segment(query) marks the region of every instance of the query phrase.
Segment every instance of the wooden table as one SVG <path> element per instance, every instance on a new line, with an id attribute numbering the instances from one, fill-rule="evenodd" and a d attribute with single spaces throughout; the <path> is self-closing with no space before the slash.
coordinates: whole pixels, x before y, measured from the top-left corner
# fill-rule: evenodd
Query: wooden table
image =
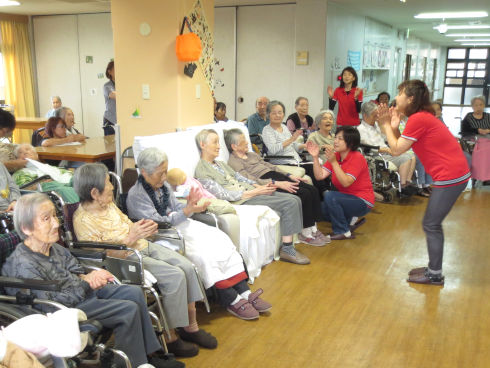
<path id="1" fill-rule="evenodd" d="M 35 147 L 40 160 L 63 160 L 89 162 L 95 162 L 107 159 L 115 159 L 115 136 L 113 135 L 103 137 L 96 137 L 87 139 L 82 145 L 42 147 Z"/>
<path id="2" fill-rule="evenodd" d="M 16 117 L 16 129 L 27 129 L 36 130 L 42 127 L 44 127 L 47 121 L 47 118 L 35 117 Z"/>

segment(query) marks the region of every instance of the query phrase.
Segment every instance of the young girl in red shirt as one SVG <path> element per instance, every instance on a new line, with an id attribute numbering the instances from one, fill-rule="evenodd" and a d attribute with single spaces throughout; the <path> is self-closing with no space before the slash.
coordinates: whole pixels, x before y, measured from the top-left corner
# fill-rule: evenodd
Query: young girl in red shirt
<path id="1" fill-rule="evenodd" d="M 427 173 L 431 175 L 434 181 L 433 188 L 422 223 L 426 235 L 429 260 L 428 267 L 413 268 L 409 273 L 408 282 L 423 284 L 443 285 L 442 264 L 444 241 L 442 222 L 450 211 L 460 194 L 465 188 L 471 174 L 465 157 L 459 144 L 444 124 L 436 117 L 431 103 L 429 90 L 423 81 L 417 80 L 404 81 L 398 87 L 399 93 L 396 99 L 396 106 L 389 109 L 383 103 L 378 110 L 380 125 L 384 127 L 388 142 L 393 155 L 399 155 L 412 148 L 425 168 Z M 400 113 L 409 117 L 402 135 L 399 130 Z"/>
<path id="2" fill-rule="evenodd" d="M 328 86 L 327 91 L 329 98 L 329 109 L 333 110 L 337 102 L 339 105 L 337 117 L 337 125 L 345 125 L 356 126 L 360 124 L 359 113 L 361 109 L 362 100 L 363 98 L 362 89 L 357 87 L 358 79 L 356 71 L 351 67 L 345 67 L 341 74 L 340 86 L 334 90 L 331 86 Z"/>

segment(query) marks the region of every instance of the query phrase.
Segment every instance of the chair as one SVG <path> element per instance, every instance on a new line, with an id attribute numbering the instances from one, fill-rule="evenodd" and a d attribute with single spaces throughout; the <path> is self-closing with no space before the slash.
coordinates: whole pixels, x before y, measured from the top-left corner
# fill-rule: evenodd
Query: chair
<path id="1" fill-rule="evenodd" d="M 0 323 L 1 327 L 7 326 L 11 323 L 30 314 L 41 313 L 34 308 L 43 305 L 47 305 L 55 309 L 65 309 L 66 307 L 56 302 L 37 298 L 25 293 L 24 290 L 35 290 L 56 291 L 60 291 L 60 285 L 58 281 L 49 281 L 33 279 L 21 279 L 5 277 L 0 277 Z M 116 360 L 123 364 L 127 368 L 131 367 L 129 360 L 125 353 L 115 349 L 107 348 L 104 343 L 110 335 L 97 320 L 88 320 L 79 323 L 80 332 L 89 332 L 89 340 L 87 345 L 83 352 L 78 355 L 75 359 L 83 365 L 86 362 L 91 364 L 96 363 L 93 357 L 99 355 L 98 361 L 105 366 L 112 366 Z M 0 235 L 0 268 L 21 241 L 19 235 L 14 231 L 7 234 Z M 51 357 L 40 359 L 43 365 L 49 364 L 57 368 L 67 368 L 73 366 L 65 358 Z M 22 289 L 14 296 L 8 295 L 3 291 L 6 287 L 18 289 Z"/>

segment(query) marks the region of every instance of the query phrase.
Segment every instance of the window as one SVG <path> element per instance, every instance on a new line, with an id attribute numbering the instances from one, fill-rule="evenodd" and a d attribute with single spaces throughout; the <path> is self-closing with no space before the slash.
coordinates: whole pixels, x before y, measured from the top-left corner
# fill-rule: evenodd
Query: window
<path id="1" fill-rule="evenodd" d="M 5 77 L 4 68 L 3 57 L 1 53 L 0 54 L 0 101 L 5 101 Z"/>
<path id="2" fill-rule="evenodd" d="M 451 105 L 470 105 L 473 97 L 479 95 L 484 95 L 488 100 L 489 96 L 490 74 L 490 55 L 489 48 L 448 48 L 445 78 L 443 103 Z"/>

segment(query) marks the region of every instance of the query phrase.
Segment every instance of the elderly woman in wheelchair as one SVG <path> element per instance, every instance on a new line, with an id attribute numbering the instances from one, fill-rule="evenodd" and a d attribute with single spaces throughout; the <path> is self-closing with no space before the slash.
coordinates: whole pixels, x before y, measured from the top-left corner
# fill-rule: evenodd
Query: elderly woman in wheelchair
<path id="1" fill-rule="evenodd" d="M 113 200 L 113 186 L 110 181 L 107 169 L 103 164 L 85 164 L 76 170 L 74 176 L 74 187 L 80 198 L 81 202 L 73 217 L 74 230 L 79 241 L 92 241 L 120 243 L 139 251 L 143 259 L 143 265 L 156 279 L 162 296 L 164 309 L 170 329 L 170 338 L 167 342 L 167 347 L 169 352 L 181 357 L 190 357 L 198 354 L 198 348 L 194 343 L 206 348 L 216 348 L 217 342 L 215 338 L 204 330 L 200 329 L 197 322 L 195 302 L 204 299 L 197 276 L 191 262 L 179 254 L 158 244 L 150 242 L 146 239 L 157 232 L 158 225 L 153 220 L 143 219 L 134 223 L 116 206 Z M 137 256 L 133 254 L 124 253 L 115 256 L 136 260 Z M 175 333 L 175 328 L 179 328 L 179 335 Z"/>
<path id="2" fill-rule="evenodd" d="M 125 352 L 134 368 L 149 362 L 156 367 L 168 366 L 163 359 L 151 354 L 163 350 L 154 332 L 147 308 L 144 296 L 140 288 L 134 286 L 110 284 L 114 276 L 105 270 L 96 270 L 86 274 L 84 269 L 67 249 L 56 243 L 59 238 L 58 230 L 59 224 L 53 204 L 46 195 L 38 193 L 24 195 L 18 200 L 14 214 L 14 222 L 16 230 L 23 240 L 8 258 L 2 268 L 2 275 L 15 278 L 45 280 L 59 280 L 60 291 L 32 290 L 32 294 L 37 298 L 49 300 L 84 311 L 88 318 L 97 319 L 103 326 L 114 330 L 115 338 L 115 347 Z M 15 294 L 17 289 L 7 288 L 8 294 Z M 40 305 L 44 311 L 52 310 L 48 305 Z"/>
<path id="3" fill-rule="evenodd" d="M 139 219 L 144 218 L 160 222 L 168 222 L 181 232 L 184 237 L 186 246 L 186 255 L 198 268 L 204 280 L 204 286 L 208 288 L 215 286 L 221 304 L 232 314 L 240 318 L 248 320 L 258 318 L 259 314 L 271 310 L 271 305 L 258 297 L 264 292 L 260 288 L 252 294 L 249 288 L 242 258 L 228 236 L 220 230 L 189 218 L 193 213 L 202 212 L 209 203 L 197 204 L 200 198 L 195 189 L 191 189 L 186 204 L 180 203 L 176 198 L 167 180 L 168 160 L 166 154 L 157 148 L 148 148 L 139 154 L 137 161 L 138 166 L 141 171 L 138 181 L 129 191 L 127 201 L 129 217 Z"/>

